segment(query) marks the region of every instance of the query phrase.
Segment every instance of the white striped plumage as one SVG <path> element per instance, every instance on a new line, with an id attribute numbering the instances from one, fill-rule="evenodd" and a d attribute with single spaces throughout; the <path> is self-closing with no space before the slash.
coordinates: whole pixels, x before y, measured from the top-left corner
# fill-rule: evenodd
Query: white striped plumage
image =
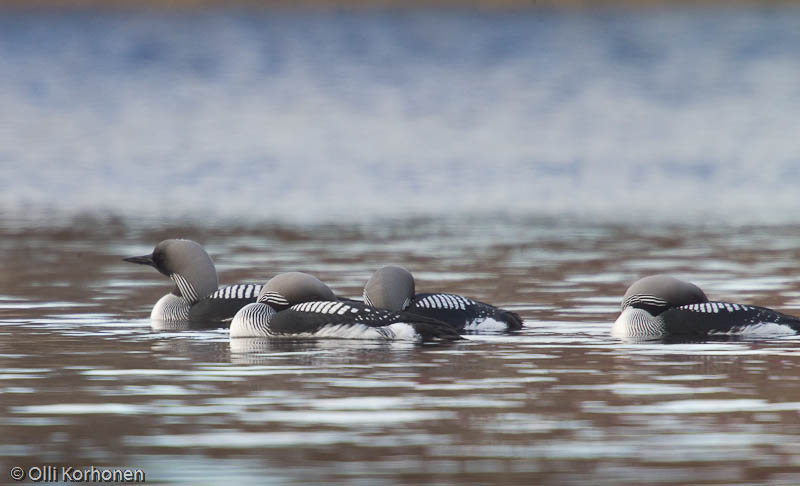
<path id="1" fill-rule="evenodd" d="M 470 306 L 476 303 L 470 299 L 454 294 L 430 294 L 415 302 L 415 306 L 417 306 L 428 309 L 442 309 L 465 310 Z"/>
<path id="2" fill-rule="evenodd" d="M 267 291 L 259 296 L 259 302 L 280 306 L 288 306 L 291 304 L 289 302 L 281 293 L 273 291 Z"/>
<path id="3" fill-rule="evenodd" d="M 663 307 L 665 308 L 669 306 L 669 303 L 665 300 L 651 295 L 643 294 L 634 294 L 625 299 L 622 303 L 621 307 L 624 311 L 624 309 L 631 306 L 635 304 L 639 304 L 648 305 L 656 307 Z"/>
<path id="4" fill-rule="evenodd" d="M 365 304 L 374 307 L 374 305 L 370 299 L 367 291 L 365 287 L 362 296 Z M 408 305 L 409 299 L 407 299 L 405 304 L 403 308 Z"/>
<path id="5" fill-rule="evenodd" d="M 399 322 L 381 326 L 373 325 L 382 320 L 391 320 L 386 317 L 393 314 L 389 312 L 378 312 L 368 308 L 362 310 L 337 301 L 317 301 L 298 304 L 289 308 L 294 312 L 329 315 L 334 319 L 341 321 L 343 316 L 351 316 L 344 322 L 330 322 L 311 332 L 289 333 L 275 333 L 269 322 L 276 313 L 269 305 L 262 303 L 249 304 L 240 309 L 234 317 L 230 329 L 230 338 L 258 337 L 283 338 L 326 338 L 384 340 L 419 340 L 420 336 L 411 324 Z M 360 318 L 370 322 L 359 322 Z"/>
<path id="6" fill-rule="evenodd" d="M 261 285 L 253 284 L 236 284 L 221 288 L 209 296 L 209 298 L 216 299 L 230 299 L 255 298 L 261 290 Z"/>
<path id="7" fill-rule="evenodd" d="M 170 293 L 163 296 L 154 306 L 150 316 L 152 320 L 167 321 L 184 321 L 189 319 L 189 313 L 191 305 L 189 301 L 182 297 Z"/>
<path id="8" fill-rule="evenodd" d="M 170 275 L 170 276 L 175 282 L 180 292 L 182 297 L 186 299 L 188 302 L 193 303 L 197 301 L 198 299 L 197 293 L 191 283 L 179 274 L 175 273 Z"/>
<path id="9" fill-rule="evenodd" d="M 234 338 L 239 337 L 250 337 L 271 336 L 272 334 L 269 325 L 269 321 L 276 312 L 269 305 L 261 303 L 251 303 L 241 308 L 235 315 L 231 323 L 230 330 L 230 337 Z"/>
<path id="10" fill-rule="evenodd" d="M 627 307 L 622 312 L 612 326 L 611 335 L 615 337 L 636 337 L 651 336 L 656 337 L 664 334 L 664 322 L 662 318 L 651 315 L 648 311 L 634 307 Z"/>

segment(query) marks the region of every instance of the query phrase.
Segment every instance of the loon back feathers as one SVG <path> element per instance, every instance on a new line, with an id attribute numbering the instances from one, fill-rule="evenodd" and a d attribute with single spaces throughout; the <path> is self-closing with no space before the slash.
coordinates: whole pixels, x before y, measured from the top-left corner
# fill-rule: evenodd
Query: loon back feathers
<path id="1" fill-rule="evenodd" d="M 222 322 L 231 320 L 238 310 L 250 303 L 255 302 L 257 296 L 261 290 L 262 286 L 255 284 L 237 284 L 222 288 L 208 297 L 200 300 L 190 307 L 189 312 L 189 321 L 196 321 Z"/>
<path id="2" fill-rule="evenodd" d="M 417 294 L 408 307 L 407 311 L 444 321 L 459 329 L 477 330 L 483 328 L 489 330 L 520 330 L 523 326 L 523 321 L 519 315 L 513 312 L 493 306 L 489 304 L 455 294 L 435 293 Z"/>
<path id="3" fill-rule="evenodd" d="M 684 305 L 666 310 L 662 315 L 667 333 L 675 335 L 727 333 L 734 334 L 745 332 L 750 328 L 771 324 L 775 324 L 786 327 L 796 332 L 800 330 L 800 319 L 763 307 L 715 301 L 705 303 Z"/>
<path id="4" fill-rule="evenodd" d="M 392 340 L 396 339 L 453 340 L 462 338 L 450 326 L 436 320 L 412 314 L 373 308 L 363 303 L 328 301 L 312 301 L 295 305 L 276 313 L 269 305 L 261 303 L 251 304 L 239 311 L 234 319 L 231 329 L 231 337 L 257 337 L 261 336 L 282 337 L 341 338 Z M 404 330 L 411 329 L 410 333 Z"/>

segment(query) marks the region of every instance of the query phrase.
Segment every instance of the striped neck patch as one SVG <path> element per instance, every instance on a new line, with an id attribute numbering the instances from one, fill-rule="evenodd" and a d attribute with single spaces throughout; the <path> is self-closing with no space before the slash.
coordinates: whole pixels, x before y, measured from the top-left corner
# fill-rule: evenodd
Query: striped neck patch
<path id="1" fill-rule="evenodd" d="M 263 303 L 275 306 L 285 307 L 290 305 L 289 301 L 281 294 L 277 292 L 272 291 L 268 291 L 259 296 L 258 302 Z"/>
<path id="2" fill-rule="evenodd" d="M 642 294 L 634 294 L 625 299 L 622 303 L 621 308 L 623 310 L 629 307 L 637 305 L 642 306 L 648 306 L 660 308 L 665 308 L 669 306 L 669 303 L 665 300 L 652 295 Z"/>
<path id="3" fill-rule="evenodd" d="M 191 283 L 179 274 L 175 273 L 170 275 L 170 277 L 176 284 L 180 292 L 182 297 L 192 303 L 197 302 L 198 298 L 197 294 L 194 288 Z"/>

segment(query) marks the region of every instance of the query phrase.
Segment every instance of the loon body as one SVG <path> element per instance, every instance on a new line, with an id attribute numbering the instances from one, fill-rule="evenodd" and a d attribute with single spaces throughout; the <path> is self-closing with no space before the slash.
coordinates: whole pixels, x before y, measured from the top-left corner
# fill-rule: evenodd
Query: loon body
<path id="1" fill-rule="evenodd" d="M 702 336 L 719 334 L 738 335 L 772 335 L 800 332 L 800 319 L 763 307 L 725 302 L 709 301 L 703 291 L 695 285 L 666 275 L 654 275 L 642 278 L 629 287 L 623 298 L 622 311 L 612 327 L 612 336 L 619 337 Z"/>
<path id="2" fill-rule="evenodd" d="M 250 337 L 331 338 L 358 339 L 430 341 L 435 339 L 450 340 L 460 339 L 459 335 L 446 324 L 429 318 L 408 313 L 376 309 L 365 304 L 350 300 L 338 300 L 330 289 L 313 276 L 297 272 L 277 275 L 263 286 L 256 303 L 248 304 L 237 312 L 231 324 L 230 338 Z"/>
<path id="3" fill-rule="evenodd" d="M 156 302 L 151 312 L 151 319 L 157 321 L 186 321 L 212 323 L 228 322 L 242 306 L 255 301 L 261 289 L 261 285 L 249 284 L 241 284 L 218 288 L 218 277 L 213 261 L 201 245 L 191 240 L 169 239 L 159 243 L 151 254 L 142 256 L 125 258 L 125 261 L 152 266 L 175 282 L 175 288 Z"/>
<path id="4" fill-rule="evenodd" d="M 506 331 L 522 329 L 522 319 L 515 313 L 459 295 L 446 293 L 415 293 L 415 283 L 412 274 L 403 267 L 390 265 L 381 268 L 374 273 L 367 282 L 364 289 L 364 302 L 375 307 L 395 311 L 404 311 L 436 319 L 447 323 L 457 330 L 478 331 Z"/>

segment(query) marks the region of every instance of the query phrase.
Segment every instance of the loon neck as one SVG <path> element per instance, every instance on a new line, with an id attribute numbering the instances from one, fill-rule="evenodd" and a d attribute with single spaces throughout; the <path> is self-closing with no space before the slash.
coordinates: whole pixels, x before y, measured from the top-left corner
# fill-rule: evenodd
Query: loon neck
<path id="1" fill-rule="evenodd" d="M 218 285 L 215 272 L 213 282 L 210 280 L 198 282 L 194 282 L 177 273 L 172 273 L 170 277 L 176 285 L 172 292 L 175 296 L 185 299 L 191 305 L 211 295 L 218 290 Z"/>
<path id="2" fill-rule="evenodd" d="M 644 309 L 629 306 L 624 309 L 612 326 L 611 335 L 614 337 L 640 337 L 649 336 L 656 337 L 664 335 L 665 329 L 663 318 L 659 316 L 655 316 Z"/>
<path id="3" fill-rule="evenodd" d="M 271 335 L 270 328 L 270 321 L 276 312 L 270 305 L 258 302 L 249 304 L 241 308 L 236 314 L 231 322 L 230 333 L 230 338 L 243 337 L 262 337 Z"/>
<path id="4" fill-rule="evenodd" d="M 151 312 L 151 320 L 168 321 L 184 321 L 189 319 L 189 312 L 192 305 L 186 298 L 170 293 L 163 296 L 154 306 Z"/>

